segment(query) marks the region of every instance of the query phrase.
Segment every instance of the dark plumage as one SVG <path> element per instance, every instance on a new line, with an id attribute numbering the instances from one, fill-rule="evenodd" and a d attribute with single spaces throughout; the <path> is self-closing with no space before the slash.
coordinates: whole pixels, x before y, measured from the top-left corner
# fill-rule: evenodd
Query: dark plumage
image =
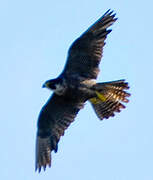
<path id="1" fill-rule="evenodd" d="M 117 19 L 113 13 L 113 11 L 108 10 L 104 15 L 85 32 L 72 44 L 69 50 L 68 54 L 68 58 L 65 67 L 63 71 L 59 77 L 55 79 L 46 81 L 43 86 L 48 88 L 54 91 L 53 95 L 52 95 L 48 101 L 41 110 L 38 121 L 38 127 L 36 145 L 36 168 L 40 173 L 42 166 L 45 171 L 47 164 L 50 168 L 51 164 L 51 151 L 57 152 L 58 148 L 58 143 L 61 136 L 63 136 L 65 131 L 68 127 L 74 120 L 79 110 L 83 108 L 86 101 L 89 101 L 92 105 L 97 115 L 101 120 L 113 116 L 115 112 L 120 112 L 121 109 L 126 107 L 121 103 L 127 103 L 130 94 L 125 91 L 129 88 L 128 83 L 123 80 L 109 82 L 103 83 L 96 83 L 96 79 L 98 75 L 99 71 L 99 64 L 101 60 L 106 37 L 112 31 L 107 27 L 110 27 Z"/>

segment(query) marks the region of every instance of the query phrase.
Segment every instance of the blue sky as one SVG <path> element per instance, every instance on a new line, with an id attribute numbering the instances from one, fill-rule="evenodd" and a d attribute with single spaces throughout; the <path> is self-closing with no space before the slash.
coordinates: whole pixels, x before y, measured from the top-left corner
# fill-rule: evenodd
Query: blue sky
<path id="1" fill-rule="evenodd" d="M 0 2 L 0 60 L 1 104 L 0 102 L 1 116 L 0 136 L 1 141 L 0 156 L 1 161 L 0 166 L 1 171 L 0 175 L 0 179 L 33 180 L 61 179 L 66 180 L 71 179 L 75 180 L 82 179 L 94 180 L 98 179 L 113 180 L 153 180 L 153 116 L 152 118 L 153 86 L 152 78 L 153 72 L 153 39 L 152 32 L 153 26 L 152 1 L 131 1 L 115 0 L 106 1 L 96 0 L 92 1 L 84 0 L 73 1 L 69 0 L 55 2 L 47 0 L 43 1 L 35 0 L 32 1 L 6 0 Z M 52 168 L 40 174 L 34 172 L 36 125 L 39 112 L 41 108 L 51 94 L 48 90 L 40 88 L 44 81 L 48 79 L 53 78 L 60 74 L 64 66 L 67 55 L 67 51 L 72 42 L 104 13 L 109 8 L 113 9 L 117 14 L 118 20 L 112 27 L 113 30 L 107 39 L 103 58 L 100 66 L 101 70 L 98 81 L 105 81 L 116 80 L 125 78 L 130 84 L 130 91 L 132 95 L 126 109 L 112 118 L 100 122 L 94 113 L 89 103 L 87 103 L 84 109 L 80 112 L 75 121 L 66 132 L 59 144 L 59 150 L 57 154 L 52 153 L 53 159 Z"/>

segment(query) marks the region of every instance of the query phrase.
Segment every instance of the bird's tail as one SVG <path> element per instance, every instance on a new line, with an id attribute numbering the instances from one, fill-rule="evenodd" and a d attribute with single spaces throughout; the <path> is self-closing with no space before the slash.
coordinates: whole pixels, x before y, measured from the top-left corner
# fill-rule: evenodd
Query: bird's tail
<path id="1" fill-rule="evenodd" d="M 94 109 L 96 114 L 101 120 L 105 118 L 107 119 L 112 116 L 114 116 L 114 112 L 120 112 L 122 108 L 123 109 L 126 106 L 121 103 L 126 103 L 130 100 L 126 99 L 131 95 L 125 91 L 128 89 L 129 89 L 128 83 L 123 80 L 119 80 L 117 81 L 108 82 L 102 83 L 98 83 L 93 87 L 96 93 L 96 97 L 89 99 Z"/>

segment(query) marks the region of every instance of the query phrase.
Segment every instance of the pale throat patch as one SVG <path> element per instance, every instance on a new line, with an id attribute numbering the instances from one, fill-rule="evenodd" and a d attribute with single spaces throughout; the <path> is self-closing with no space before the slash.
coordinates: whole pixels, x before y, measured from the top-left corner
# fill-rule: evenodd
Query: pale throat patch
<path id="1" fill-rule="evenodd" d="M 87 84 L 85 85 L 94 86 L 92 85 L 96 84 L 96 80 L 94 79 L 89 79 L 91 80 L 86 80 L 82 81 L 82 84 Z"/>
<path id="2" fill-rule="evenodd" d="M 58 95 L 63 95 L 66 89 L 66 87 L 65 86 L 60 84 L 56 84 L 55 87 L 56 85 L 56 89 L 53 91 Z"/>

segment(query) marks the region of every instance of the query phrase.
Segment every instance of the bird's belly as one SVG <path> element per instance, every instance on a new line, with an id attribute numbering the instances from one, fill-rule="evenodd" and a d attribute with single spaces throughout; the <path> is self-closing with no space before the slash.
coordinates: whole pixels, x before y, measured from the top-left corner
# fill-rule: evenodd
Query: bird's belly
<path id="1" fill-rule="evenodd" d="M 66 92 L 65 91 L 65 96 L 68 98 L 75 100 L 80 101 L 80 100 L 85 102 L 86 101 L 90 98 L 94 96 L 94 92 L 88 88 L 84 87 L 77 86 L 79 87 L 68 88 Z"/>

